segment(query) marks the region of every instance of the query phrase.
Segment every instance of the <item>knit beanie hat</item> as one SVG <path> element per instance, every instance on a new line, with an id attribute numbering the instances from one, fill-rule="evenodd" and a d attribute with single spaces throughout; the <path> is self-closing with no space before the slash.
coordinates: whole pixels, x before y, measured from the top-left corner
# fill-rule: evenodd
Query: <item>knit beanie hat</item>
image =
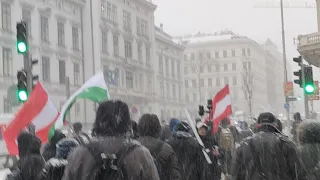
<path id="1" fill-rule="evenodd" d="M 65 138 L 61 140 L 57 143 L 56 148 L 56 157 L 62 159 L 67 159 L 68 156 L 71 151 L 79 145 L 79 144 L 75 139 L 71 139 Z"/>

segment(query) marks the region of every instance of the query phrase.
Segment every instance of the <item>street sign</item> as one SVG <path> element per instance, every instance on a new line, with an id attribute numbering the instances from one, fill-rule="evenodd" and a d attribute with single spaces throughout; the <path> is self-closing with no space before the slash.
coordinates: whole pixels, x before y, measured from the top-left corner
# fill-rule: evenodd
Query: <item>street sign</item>
<path id="1" fill-rule="evenodd" d="M 287 103 L 286 104 L 285 102 L 284 107 L 287 111 L 290 107 L 291 106 Z"/>
<path id="2" fill-rule="evenodd" d="M 293 96 L 294 95 L 293 86 L 293 82 L 285 82 L 284 85 L 284 93 L 285 97 Z"/>
<path id="3" fill-rule="evenodd" d="M 311 101 L 315 100 L 319 100 L 320 99 L 319 96 L 310 95 L 312 96 L 308 96 L 308 100 L 310 101 L 313 100 Z"/>
<path id="4" fill-rule="evenodd" d="M 287 101 L 297 101 L 299 99 L 296 97 L 286 97 Z"/>

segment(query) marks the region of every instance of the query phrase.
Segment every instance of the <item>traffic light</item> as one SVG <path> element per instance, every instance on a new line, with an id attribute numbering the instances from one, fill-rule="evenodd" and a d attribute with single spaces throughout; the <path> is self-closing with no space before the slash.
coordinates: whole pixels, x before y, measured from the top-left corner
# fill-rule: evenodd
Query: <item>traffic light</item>
<path id="1" fill-rule="evenodd" d="M 17 85 L 17 97 L 20 102 L 24 102 L 27 101 L 28 97 L 27 79 L 27 73 L 23 70 L 19 71 L 18 70 L 17 77 L 18 82 Z"/>
<path id="2" fill-rule="evenodd" d="M 298 78 L 299 79 L 295 79 L 294 82 L 294 83 L 299 85 L 302 89 L 303 85 L 302 87 L 302 71 L 301 69 L 292 73 L 295 75 L 293 76 L 297 76 Z M 301 64 L 302 62 L 302 57 L 300 56 L 298 57 L 294 57 L 293 60 L 294 62 L 298 63 L 298 65 L 302 68 Z"/>
<path id="3" fill-rule="evenodd" d="M 313 71 L 311 66 L 307 66 L 306 68 L 305 66 L 304 73 L 304 79 L 305 81 L 304 86 L 304 90 L 306 94 L 310 95 L 314 93 L 315 92 L 315 88 L 313 78 Z"/>
<path id="4" fill-rule="evenodd" d="M 27 53 L 28 49 L 28 43 L 27 39 L 28 41 L 27 32 L 27 26 L 26 22 L 20 21 L 22 22 L 17 23 L 16 27 L 17 31 L 17 40 L 16 45 L 17 51 L 19 54 L 23 54 Z"/>

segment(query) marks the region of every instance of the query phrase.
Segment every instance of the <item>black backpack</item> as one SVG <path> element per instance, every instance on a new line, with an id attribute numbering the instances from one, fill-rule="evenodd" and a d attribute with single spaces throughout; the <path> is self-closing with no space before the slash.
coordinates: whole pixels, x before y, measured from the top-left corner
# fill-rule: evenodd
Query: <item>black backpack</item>
<path id="1" fill-rule="evenodd" d="M 94 170 L 90 176 L 92 177 L 91 180 L 127 180 L 128 178 L 125 171 L 123 170 L 124 160 L 128 154 L 129 155 L 136 148 L 141 146 L 141 145 L 130 142 L 123 145 L 120 149 L 116 154 L 105 154 L 101 145 L 99 142 L 95 141 L 96 142 L 91 142 L 84 146 L 88 149 L 95 159 L 96 164 Z"/>

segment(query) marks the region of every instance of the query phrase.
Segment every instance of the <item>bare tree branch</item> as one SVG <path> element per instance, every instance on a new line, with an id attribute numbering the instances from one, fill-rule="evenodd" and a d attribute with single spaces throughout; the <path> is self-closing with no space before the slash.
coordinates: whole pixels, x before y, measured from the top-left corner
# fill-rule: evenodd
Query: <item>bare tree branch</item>
<path id="1" fill-rule="evenodd" d="M 249 108 L 249 112 L 251 117 L 252 117 L 252 106 L 253 88 L 253 75 L 250 68 L 246 67 L 247 68 L 243 68 L 243 72 L 241 73 L 242 77 L 242 82 L 241 87 L 244 94 L 244 97 L 246 101 Z"/>

